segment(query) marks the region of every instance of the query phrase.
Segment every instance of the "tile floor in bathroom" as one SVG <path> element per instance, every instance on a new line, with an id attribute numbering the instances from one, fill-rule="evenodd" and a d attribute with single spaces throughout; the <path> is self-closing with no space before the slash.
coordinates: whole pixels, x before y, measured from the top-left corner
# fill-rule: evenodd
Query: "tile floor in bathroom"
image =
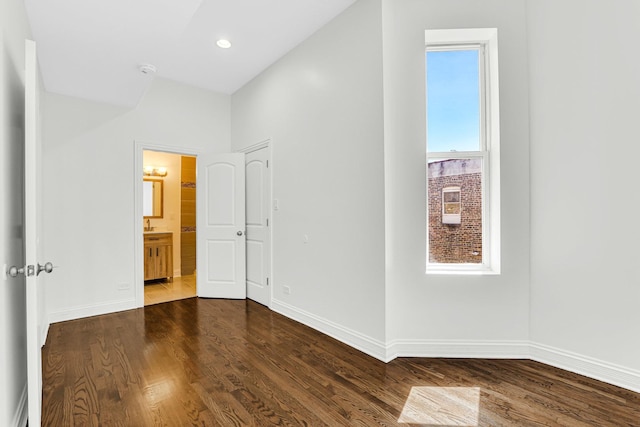
<path id="1" fill-rule="evenodd" d="M 187 298 L 196 296 L 196 275 L 190 275 L 188 276 L 176 277 L 171 281 L 154 281 L 145 283 L 144 290 L 144 306 Z"/>

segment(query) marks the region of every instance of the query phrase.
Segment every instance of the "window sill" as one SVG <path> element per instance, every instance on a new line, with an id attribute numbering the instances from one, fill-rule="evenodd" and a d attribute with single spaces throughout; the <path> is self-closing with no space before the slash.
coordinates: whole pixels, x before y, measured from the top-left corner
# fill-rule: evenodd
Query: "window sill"
<path id="1" fill-rule="evenodd" d="M 501 274 L 500 271 L 489 269 L 455 269 L 449 268 L 445 269 L 435 268 L 431 268 L 424 273 L 427 275 L 446 275 L 469 276 L 496 276 Z"/>

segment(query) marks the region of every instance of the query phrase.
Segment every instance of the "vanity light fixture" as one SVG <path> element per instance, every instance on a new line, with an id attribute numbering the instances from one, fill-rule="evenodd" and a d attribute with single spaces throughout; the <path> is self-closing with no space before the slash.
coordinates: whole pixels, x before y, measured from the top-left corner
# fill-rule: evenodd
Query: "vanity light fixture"
<path id="1" fill-rule="evenodd" d="M 216 44 L 217 46 L 223 49 L 227 49 L 231 47 L 231 43 L 229 40 L 223 39 L 221 39 L 216 42 Z"/>
<path id="2" fill-rule="evenodd" d="M 144 166 L 143 171 L 145 176 L 154 176 L 163 177 L 167 176 L 167 168 L 165 167 L 148 166 Z"/>

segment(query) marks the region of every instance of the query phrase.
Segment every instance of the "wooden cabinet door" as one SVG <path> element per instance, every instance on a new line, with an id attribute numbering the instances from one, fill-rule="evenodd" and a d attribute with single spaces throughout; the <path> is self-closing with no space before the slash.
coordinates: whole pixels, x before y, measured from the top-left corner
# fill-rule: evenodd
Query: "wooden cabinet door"
<path id="1" fill-rule="evenodd" d="M 173 253 L 172 236 L 169 232 L 157 235 L 145 236 L 145 243 L 144 248 L 145 252 L 144 259 L 144 281 L 167 278 L 173 278 Z"/>
<path id="2" fill-rule="evenodd" d="M 164 245 L 159 245 L 155 247 L 156 263 L 156 278 L 166 278 L 171 276 L 168 271 L 168 246 Z"/>
<path id="3" fill-rule="evenodd" d="M 156 271 L 156 266 L 155 247 L 152 245 L 145 245 L 144 248 L 145 252 L 144 263 L 144 280 L 151 280 L 155 279 Z"/>

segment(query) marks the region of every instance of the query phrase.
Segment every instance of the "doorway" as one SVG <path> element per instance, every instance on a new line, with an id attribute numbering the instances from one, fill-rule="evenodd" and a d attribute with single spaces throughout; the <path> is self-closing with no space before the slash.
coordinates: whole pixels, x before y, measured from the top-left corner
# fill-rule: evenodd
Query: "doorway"
<path id="1" fill-rule="evenodd" d="M 143 189 L 144 245 L 144 304 L 148 305 L 196 296 L 196 234 L 196 157 L 172 153 L 143 150 L 143 166 L 144 182 Z"/>
<path id="2" fill-rule="evenodd" d="M 135 218 L 141 218 L 135 221 L 134 229 L 136 246 L 136 303 L 137 307 L 197 296 L 195 256 L 196 229 L 195 225 L 196 213 L 196 153 L 185 152 L 180 148 L 155 145 L 136 141 L 135 187 Z M 151 196 L 145 188 L 153 188 Z"/>
<path id="3" fill-rule="evenodd" d="M 248 234 L 247 251 L 241 257 L 248 262 L 246 266 L 246 290 L 252 289 L 248 297 L 269 307 L 271 302 L 271 289 L 274 283 L 271 276 L 272 268 L 272 251 L 271 190 L 270 141 L 267 140 L 241 151 L 249 157 L 244 163 L 242 188 L 245 189 L 244 176 L 246 172 L 249 176 L 248 190 L 250 194 L 245 201 L 253 206 L 248 208 L 249 220 L 246 225 L 243 217 L 242 227 Z M 167 146 L 136 141 L 135 145 L 134 190 L 136 202 L 134 212 L 135 218 L 143 218 L 143 182 L 140 178 L 143 173 L 143 151 L 149 151 L 197 158 L 198 168 L 208 163 L 196 151 L 188 152 L 183 147 Z M 137 219 L 134 223 L 135 279 L 135 298 L 137 307 L 144 307 L 144 242 L 143 238 L 145 223 Z M 199 242 L 201 238 L 207 240 L 193 229 L 192 238 Z M 194 279 L 194 286 L 197 295 L 201 291 L 200 286 L 196 287 Z M 244 194 L 241 211 L 245 213 Z M 203 178 L 206 174 L 206 167 L 197 174 L 204 173 Z M 209 180 L 198 179 L 206 184 Z M 150 226 L 155 227 L 153 219 Z M 163 231 L 156 228 L 151 231 Z M 167 211 L 167 215 L 171 216 L 171 212 Z M 209 277 L 204 270 L 205 277 Z M 175 273 L 174 281 L 178 277 Z"/>

